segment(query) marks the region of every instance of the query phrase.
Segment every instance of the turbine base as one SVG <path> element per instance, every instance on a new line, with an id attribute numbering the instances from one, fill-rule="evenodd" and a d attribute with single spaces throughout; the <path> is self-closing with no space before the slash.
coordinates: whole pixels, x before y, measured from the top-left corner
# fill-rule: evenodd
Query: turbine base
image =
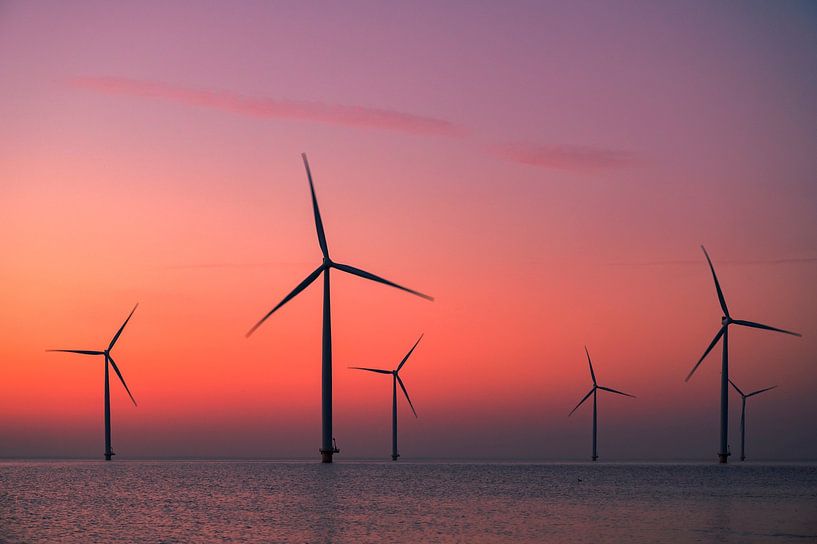
<path id="1" fill-rule="evenodd" d="M 593 462 L 597 461 L 598 457 L 599 456 L 595 455 L 591 457 Z"/>
<path id="2" fill-rule="evenodd" d="M 333 454 L 341 452 L 337 447 L 331 449 L 327 450 L 322 449 L 320 450 L 321 456 L 321 463 L 333 463 Z"/>
<path id="3" fill-rule="evenodd" d="M 396 461 L 400 455 L 398 454 L 392 454 L 391 456 L 393 461 Z"/>
<path id="4" fill-rule="evenodd" d="M 732 454 L 730 453 L 719 453 L 718 455 L 720 464 L 726 464 L 728 461 L 728 457 Z"/>

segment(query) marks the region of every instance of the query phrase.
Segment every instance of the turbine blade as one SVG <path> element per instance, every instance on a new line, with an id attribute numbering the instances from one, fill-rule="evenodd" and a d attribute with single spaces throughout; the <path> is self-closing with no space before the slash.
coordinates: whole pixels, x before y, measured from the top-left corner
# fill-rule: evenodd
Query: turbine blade
<path id="1" fill-rule="evenodd" d="M 619 391 L 611 388 L 600 386 L 598 386 L 598 389 L 600 389 L 613 393 L 634 398 L 636 398 L 635 395 L 630 394 Z"/>
<path id="2" fill-rule="evenodd" d="M 587 393 L 571 412 L 570 412 L 568 417 L 569 417 L 592 395 L 596 388 L 595 384 L 594 387 Z"/>
<path id="3" fill-rule="evenodd" d="M 396 379 L 402 390 L 416 418 L 417 417 L 418 417 L 411 400 L 403 383 L 401 379 L 398 375 L 395 375 Z"/>
<path id="4" fill-rule="evenodd" d="M 103 351 L 83 350 L 59 349 L 48 349 L 47 352 L 63 352 L 80 354 L 91 355 L 103 355 L 104 353 Z"/>
<path id="5" fill-rule="evenodd" d="M 777 387 L 776 385 L 770 387 L 755 391 L 746 395 L 748 397 L 760 394 L 761 393 L 771 390 Z"/>
<path id="6" fill-rule="evenodd" d="M 348 273 L 354 275 L 377 282 L 394 287 L 401 290 L 408 292 L 430 301 L 434 300 L 433 298 L 420 292 L 410 289 L 385 279 L 352 266 L 338 263 L 332 263 L 331 266 Z"/>
<path id="7" fill-rule="evenodd" d="M 732 378 L 728 378 L 729 383 L 730 383 L 737 392 L 742 396 L 746 396 L 742 391 L 731 379 Z"/>
<path id="8" fill-rule="evenodd" d="M 134 405 L 134 406 L 138 406 L 126 383 L 118 367 L 112 357 L 108 353 L 108 358 L 114 370 L 127 392 Z"/>
<path id="9" fill-rule="evenodd" d="M 116 342 L 133 314 L 138 306 L 138 302 L 134 307 L 125 321 L 116 333 L 108 347 L 109 352 L 111 350 Z"/>
<path id="10" fill-rule="evenodd" d="M 423 336 L 423 334 L 421 334 L 421 335 L 406 355 L 401 361 L 398 366 L 397 369 L 398 373 L 401 368 L 402 368 L 409 358 L 419 343 Z"/>
<path id="11" fill-rule="evenodd" d="M 268 319 L 272 314 L 307 287 L 324 271 L 325 267 L 322 264 L 305 279 L 291 292 L 259 321 L 246 333 L 246 337 L 248 337 L 254 333 L 266 319 Z"/>
<path id="12" fill-rule="evenodd" d="M 302 152 L 302 157 L 308 178 L 310 188 L 314 217 L 317 233 L 319 243 L 323 256 L 328 259 L 329 254 L 324 229 L 317 201 L 310 169 L 306 154 Z"/>
<path id="13" fill-rule="evenodd" d="M 739 325 L 760 329 L 773 331 L 796 336 L 801 337 L 803 336 L 799 333 L 793 332 L 786 330 L 765 325 L 758 323 L 742 320 L 733 320 L 732 323 Z"/>
<path id="14" fill-rule="evenodd" d="M 702 244 L 701 247 L 705 255 L 711 271 L 715 284 L 720 305 L 725 316 L 730 316 L 725 300 L 724 296 L 722 291 L 711 260 L 706 250 Z"/>
<path id="15" fill-rule="evenodd" d="M 704 353 L 685 379 L 687 383 L 700 365 L 704 359 L 714 347 L 726 330 L 724 325 L 718 332 Z"/>
<path id="16" fill-rule="evenodd" d="M 589 351 L 585 345 L 585 349 L 590 369 L 592 381 L 593 381 L 594 385 L 596 385 L 596 379 L 592 365 L 591 359 L 589 355 Z"/>
<path id="17" fill-rule="evenodd" d="M 385 374 L 392 374 L 392 372 L 390 371 L 378 369 L 362 367 L 349 367 L 347 368 L 361 370 L 378 373 Z"/>

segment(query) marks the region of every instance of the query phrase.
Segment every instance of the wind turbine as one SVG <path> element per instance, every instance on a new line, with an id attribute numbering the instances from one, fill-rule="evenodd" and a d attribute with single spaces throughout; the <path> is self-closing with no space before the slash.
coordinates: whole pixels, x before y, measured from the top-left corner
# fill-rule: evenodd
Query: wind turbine
<path id="1" fill-rule="evenodd" d="M 779 332 L 800 337 L 801 334 L 749 321 L 733 319 L 730 314 L 711 260 L 703 245 L 701 247 L 704 253 L 713 277 L 720 305 L 723 312 L 722 325 L 712 341 L 684 381 L 689 381 L 704 359 L 722 337 L 722 354 L 720 428 L 720 450 L 718 454 L 720 463 L 726 463 L 729 455 L 728 446 L 728 385 L 729 381 L 728 362 L 728 327 L 732 324 L 772 331 Z"/>
<path id="2" fill-rule="evenodd" d="M 105 438 L 105 460 L 109 462 L 114 454 L 111 447 L 110 408 L 109 365 L 113 368 L 133 403 L 136 407 L 136 402 L 110 352 L 114 346 L 131 317 L 138 306 L 137 303 L 115 335 L 114 335 L 107 348 L 101 351 L 93 350 L 55 349 L 45 350 L 49 352 L 63 352 L 97 356 L 100 355 L 104 356 L 105 363 L 104 382 L 104 416 Z"/>
<path id="3" fill-rule="evenodd" d="M 593 398 L 593 411 L 592 456 L 592 460 L 596 461 L 598 457 L 597 452 L 597 390 L 601 390 L 629 397 L 635 398 L 635 396 L 610 388 L 598 385 L 596 379 L 589 352 L 585 346 L 591 377 L 593 382 L 593 386 L 590 391 L 586 394 L 570 413 L 570 417 L 592 394 Z"/>
<path id="4" fill-rule="evenodd" d="M 745 422 L 746 402 L 747 398 L 751 397 L 778 387 L 777 385 L 755 391 L 745 395 L 739 387 L 729 378 L 729 382 L 733 387 L 741 396 L 742 400 L 741 423 L 741 453 L 740 460 L 745 461 Z"/>
<path id="5" fill-rule="evenodd" d="M 405 364 L 423 337 L 422 333 L 421 336 L 401 361 L 395 370 L 390 371 L 379 369 L 360 367 L 351 367 L 349 368 L 384 374 L 388 374 L 392 376 L 393 380 L 393 399 L 392 406 L 393 410 L 392 419 L 393 426 L 392 433 L 392 460 L 396 461 L 399 456 L 397 445 L 397 385 L 399 385 L 403 392 L 407 401 L 408 401 L 412 411 L 417 418 L 417 415 L 406 389 L 398 373 Z"/>
<path id="6" fill-rule="evenodd" d="M 330 271 L 334 269 L 400 289 L 431 301 L 432 297 L 400 285 L 360 269 L 333 261 L 329 255 L 327 243 L 315 193 L 311 173 L 306 154 L 302 152 L 302 157 L 308 178 L 318 241 L 323 257 L 322 263 L 260 320 L 254 325 L 246 335 L 248 337 L 277 310 L 297 295 L 323 274 L 323 314 L 322 337 L 322 445 L 320 451 L 323 463 L 331 463 L 333 454 L 340 452 L 333 443 L 332 426 L 332 353 L 330 297 Z"/>

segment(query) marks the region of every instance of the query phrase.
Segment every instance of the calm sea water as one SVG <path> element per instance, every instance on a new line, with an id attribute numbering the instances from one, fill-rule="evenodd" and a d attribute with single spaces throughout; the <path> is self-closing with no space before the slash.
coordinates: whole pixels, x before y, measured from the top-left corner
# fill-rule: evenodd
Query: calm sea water
<path id="1" fill-rule="evenodd" d="M 619 542 L 817 542 L 817 465 L 612 464 L 390 463 L 343 462 L 327 465 L 310 462 L 188 462 L 181 461 L 53 462 L 0 462 L 0 542 L 8 542 L 442 542 Z"/>

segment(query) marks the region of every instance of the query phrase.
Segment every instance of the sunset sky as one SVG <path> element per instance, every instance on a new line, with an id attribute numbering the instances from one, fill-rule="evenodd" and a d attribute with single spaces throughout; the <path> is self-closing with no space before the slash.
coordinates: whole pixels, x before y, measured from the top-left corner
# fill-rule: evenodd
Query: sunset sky
<path id="1" fill-rule="evenodd" d="M 590 349 L 599 382 L 639 397 L 599 396 L 599 452 L 602 459 L 714 459 L 718 447 L 719 347 L 688 384 L 683 380 L 719 328 L 721 313 L 700 243 L 710 251 L 733 316 L 798 331 L 803 338 L 738 328 L 730 331 L 731 376 L 743 390 L 780 387 L 748 402 L 747 453 L 753 459 L 816 459 L 817 450 L 817 5 L 812 2 L 425 2 L 421 3 L 183 2 L 1 2 L 0 10 L 0 457 L 102 457 L 102 359 L 44 352 L 49 348 L 103 349 L 137 301 L 140 305 L 113 353 L 139 405 L 134 408 L 120 384 L 112 382 L 113 449 L 122 457 L 316 457 L 320 442 L 321 285 L 317 282 L 246 339 L 244 333 L 321 262 L 300 152 L 308 153 L 332 257 L 434 296 L 434 303 L 341 273 L 333 273 L 334 406 L 339 458 L 386 457 L 390 450 L 391 385 L 387 377 L 347 370 L 348 366 L 394 367 L 422 332 L 425 337 L 401 373 L 420 418 L 400 399 L 400 451 L 404 457 L 583 459 L 590 457 L 591 406 L 566 416 L 591 386 L 583 345 Z M 739 449 L 739 397 L 730 396 L 732 451 Z"/>

